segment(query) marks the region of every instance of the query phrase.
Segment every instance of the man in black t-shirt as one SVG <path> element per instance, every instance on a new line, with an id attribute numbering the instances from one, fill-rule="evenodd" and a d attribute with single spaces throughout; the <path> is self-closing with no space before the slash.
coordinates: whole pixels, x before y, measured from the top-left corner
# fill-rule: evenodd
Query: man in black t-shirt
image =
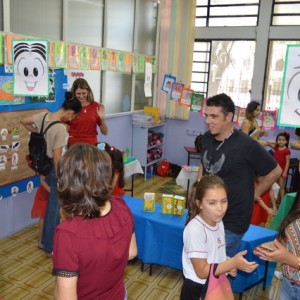
<path id="1" fill-rule="evenodd" d="M 232 122 L 234 114 L 234 104 L 231 98 L 225 94 L 219 94 L 208 99 L 206 103 L 205 117 L 208 130 L 202 137 L 201 163 L 199 169 L 198 180 L 204 175 L 213 174 L 220 176 L 224 181 L 228 188 L 228 208 L 223 220 L 225 228 L 226 250 L 227 256 L 233 257 L 236 253 L 243 235 L 247 230 L 249 226 L 253 207 L 254 199 L 258 199 L 276 180 L 282 172 L 280 167 L 270 154 L 256 141 L 251 138 L 240 131 L 235 129 Z M 262 181 L 258 183 L 254 190 L 255 173 L 263 177 Z"/>

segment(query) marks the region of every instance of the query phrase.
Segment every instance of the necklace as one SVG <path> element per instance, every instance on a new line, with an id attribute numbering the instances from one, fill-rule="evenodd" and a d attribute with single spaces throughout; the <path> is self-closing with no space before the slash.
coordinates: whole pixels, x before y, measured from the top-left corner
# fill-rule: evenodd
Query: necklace
<path id="1" fill-rule="evenodd" d="M 216 149 L 217 152 L 223 145 L 227 139 L 229 139 L 232 134 L 233 134 L 234 130 L 234 128 L 221 143 L 220 143 Z"/>

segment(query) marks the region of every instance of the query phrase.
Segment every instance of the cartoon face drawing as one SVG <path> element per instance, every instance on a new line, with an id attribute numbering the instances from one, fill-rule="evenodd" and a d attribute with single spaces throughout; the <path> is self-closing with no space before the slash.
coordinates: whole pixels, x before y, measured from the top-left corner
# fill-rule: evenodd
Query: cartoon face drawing
<path id="1" fill-rule="evenodd" d="M 14 87 L 14 94 L 31 95 L 48 95 L 48 83 L 47 58 L 47 48 L 45 43 L 39 42 L 21 41 L 17 41 L 19 42 L 14 44 L 14 78 L 15 82 Z"/>

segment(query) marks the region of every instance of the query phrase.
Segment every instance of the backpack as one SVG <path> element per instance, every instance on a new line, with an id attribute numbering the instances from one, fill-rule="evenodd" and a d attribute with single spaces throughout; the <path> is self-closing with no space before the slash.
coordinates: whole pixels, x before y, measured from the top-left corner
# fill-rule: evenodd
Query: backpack
<path id="1" fill-rule="evenodd" d="M 62 122 L 58 121 L 54 121 L 48 125 L 44 132 L 44 122 L 46 117 L 48 113 L 47 112 L 43 118 L 41 129 L 40 128 L 40 132 L 33 132 L 31 133 L 28 145 L 29 147 L 29 154 L 27 158 L 28 164 L 34 171 L 39 174 L 44 176 L 48 175 L 50 171 L 53 164 L 53 160 L 47 156 L 47 144 L 44 136 L 48 129 L 54 125 Z"/>
<path id="2" fill-rule="evenodd" d="M 158 175 L 163 177 L 167 177 L 169 173 L 171 167 L 170 162 L 169 162 L 165 159 L 162 161 L 161 161 L 157 169 L 157 173 Z"/>
<path id="3" fill-rule="evenodd" d="M 202 136 L 204 135 L 200 134 L 195 138 L 195 141 L 194 142 L 196 150 L 199 152 L 201 152 L 202 146 Z"/>

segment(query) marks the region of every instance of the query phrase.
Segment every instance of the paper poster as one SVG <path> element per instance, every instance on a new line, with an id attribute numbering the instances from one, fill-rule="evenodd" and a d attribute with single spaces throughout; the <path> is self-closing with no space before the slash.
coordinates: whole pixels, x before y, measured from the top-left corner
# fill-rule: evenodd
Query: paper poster
<path id="1" fill-rule="evenodd" d="M 204 97 L 204 95 L 199 93 L 192 93 L 191 99 L 191 103 L 190 110 L 192 111 L 199 112 L 201 111 Z"/>
<path id="2" fill-rule="evenodd" d="M 117 54 L 117 70 L 118 72 L 122 72 L 122 74 L 125 70 L 125 53 L 120 51 Z"/>
<path id="3" fill-rule="evenodd" d="M 206 102 L 208 99 L 209 98 L 204 98 L 203 101 L 202 107 L 200 112 L 200 116 L 205 116 L 206 106 Z"/>
<path id="4" fill-rule="evenodd" d="M 90 48 L 87 46 L 81 46 L 79 47 L 80 63 L 80 69 L 83 70 L 89 70 L 90 68 Z"/>
<path id="5" fill-rule="evenodd" d="M 15 35 L 8 33 L 5 35 L 5 39 L 6 55 L 6 59 L 5 63 L 11 65 L 12 65 L 13 60 L 12 53 L 12 41 L 13 39 L 18 40 L 22 38 L 22 37 L 18 35 Z"/>
<path id="6" fill-rule="evenodd" d="M 139 55 L 138 58 L 138 73 L 144 73 L 145 71 L 145 56 L 143 55 Z"/>
<path id="7" fill-rule="evenodd" d="M 236 124 L 239 126 L 241 126 L 245 118 L 245 114 L 246 108 L 239 107 L 238 110 L 238 112 Z"/>
<path id="8" fill-rule="evenodd" d="M 53 42 L 49 41 L 48 44 L 48 48 L 49 46 L 48 50 L 49 56 L 48 55 L 49 59 L 49 68 L 53 68 L 54 66 L 54 62 L 53 47 Z"/>
<path id="9" fill-rule="evenodd" d="M 37 103 L 50 102 L 54 102 L 56 101 L 55 94 L 55 77 L 49 77 L 49 95 L 47 96 L 33 96 L 29 97 L 29 102 L 32 103 Z"/>
<path id="10" fill-rule="evenodd" d="M 179 100 L 179 105 L 184 106 L 189 106 L 190 108 L 191 102 L 191 98 L 194 91 L 194 90 L 187 88 L 183 88 L 181 92 L 181 96 Z"/>
<path id="11" fill-rule="evenodd" d="M 274 130 L 276 127 L 276 120 L 277 122 L 276 114 L 277 114 L 276 110 L 266 110 L 262 112 L 262 128 L 265 129 L 269 129 Z"/>
<path id="12" fill-rule="evenodd" d="M 278 125 L 280 126 L 299 127 L 300 121 L 300 110 L 299 93 L 300 71 L 300 63 L 299 59 L 300 55 L 300 45 L 288 45 L 287 47 L 285 63 L 284 70 L 284 74 L 282 84 L 280 105 L 278 119 Z"/>
<path id="13" fill-rule="evenodd" d="M 100 70 L 100 50 L 96 48 L 92 48 L 91 46 L 90 51 L 90 69 L 93 70 Z"/>
<path id="14" fill-rule="evenodd" d="M 55 68 L 67 68 L 67 63 L 66 50 L 66 46 L 64 42 L 55 42 L 54 45 L 54 64 Z"/>
<path id="15" fill-rule="evenodd" d="M 48 41 L 44 40 L 13 40 L 13 67 L 14 83 L 13 94 L 19 96 L 35 96 L 48 96 L 49 92 L 49 83 L 48 60 Z"/>
<path id="16" fill-rule="evenodd" d="M 101 69 L 104 71 L 108 70 L 109 62 L 109 51 L 105 49 L 102 49 L 101 52 Z"/>
<path id="17" fill-rule="evenodd" d="M 109 57 L 109 71 L 113 71 L 116 72 L 117 70 L 116 61 L 117 63 L 117 55 L 116 51 L 112 50 L 110 50 Z"/>
<path id="18" fill-rule="evenodd" d="M 3 105 L 13 105 L 24 104 L 25 102 L 25 97 L 23 96 L 14 96 L 13 93 L 13 76 L 11 75 L 4 76 L 6 75 L 2 76 L 0 76 L 0 106 Z"/>
<path id="19" fill-rule="evenodd" d="M 145 77 L 144 88 L 145 96 L 148 97 L 152 97 L 152 67 L 151 63 L 147 62 L 149 63 L 145 63 Z"/>
<path id="20" fill-rule="evenodd" d="M 4 34 L 0 33 L 0 65 L 4 64 L 3 55 L 3 35 Z"/>
<path id="21" fill-rule="evenodd" d="M 68 47 L 68 68 L 71 69 L 79 69 L 79 46 L 74 44 L 69 44 Z"/>
<path id="22" fill-rule="evenodd" d="M 172 100 L 179 100 L 181 95 L 182 88 L 184 88 L 184 84 L 180 82 L 174 82 L 171 89 L 170 98 Z"/>
<path id="23" fill-rule="evenodd" d="M 125 72 L 127 73 L 131 73 L 132 69 L 132 57 L 131 53 L 125 53 Z"/>
<path id="24" fill-rule="evenodd" d="M 176 77 L 169 75 L 166 74 L 164 77 L 163 83 L 162 86 L 162 91 L 168 94 L 171 94 L 172 86 L 176 81 Z"/>
<path id="25" fill-rule="evenodd" d="M 139 68 L 138 63 L 139 63 L 138 58 L 138 54 L 132 54 L 132 72 L 134 73 L 138 73 Z"/>

